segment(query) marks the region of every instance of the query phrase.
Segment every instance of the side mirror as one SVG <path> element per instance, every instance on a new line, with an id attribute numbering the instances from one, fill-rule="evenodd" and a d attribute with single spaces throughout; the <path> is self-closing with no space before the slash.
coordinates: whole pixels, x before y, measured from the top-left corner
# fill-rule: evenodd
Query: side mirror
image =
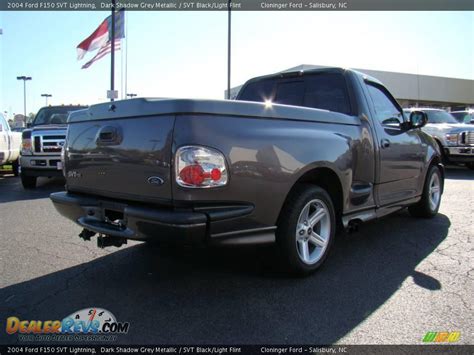
<path id="1" fill-rule="evenodd" d="M 409 117 L 410 127 L 413 128 L 420 128 L 424 126 L 425 126 L 428 121 L 428 118 L 425 112 L 421 111 L 412 111 Z"/>

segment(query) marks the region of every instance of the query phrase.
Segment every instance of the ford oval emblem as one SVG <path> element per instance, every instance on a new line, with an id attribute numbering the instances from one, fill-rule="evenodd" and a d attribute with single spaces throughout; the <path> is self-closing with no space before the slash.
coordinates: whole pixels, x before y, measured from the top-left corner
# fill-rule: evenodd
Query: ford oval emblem
<path id="1" fill-rule="evenodd" d="M 148 183 L 156 185 L 161 185 L 165 182 L 164 181 L 161 177 L 156 176 L 152 176 L 147 179 Z"/>

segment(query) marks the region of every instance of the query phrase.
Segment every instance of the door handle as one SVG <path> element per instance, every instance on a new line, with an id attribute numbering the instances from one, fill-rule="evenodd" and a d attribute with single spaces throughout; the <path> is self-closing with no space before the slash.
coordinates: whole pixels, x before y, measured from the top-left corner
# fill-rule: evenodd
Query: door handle
<path id="1" fill-rule="evenodd" d="M 382 139 L 381 142 L 381 147 L 385 149 L 386 148 L 390 147 L 390 141 L 387 139 Z"/>

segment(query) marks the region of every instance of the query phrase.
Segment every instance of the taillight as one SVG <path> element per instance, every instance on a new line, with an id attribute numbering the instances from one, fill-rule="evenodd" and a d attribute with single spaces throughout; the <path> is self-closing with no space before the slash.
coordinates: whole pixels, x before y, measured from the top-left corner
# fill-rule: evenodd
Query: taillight
<path id="1" fill-rule="evenodd" d="M 176 181 L 181 187 L 198 188 L 207 188 L 223 186 L 227 184 L 228 179 L 224 155 L 215 149 L 196 146 L 186 146 L 178 149 L 175 160 L 176 172 Z"/>

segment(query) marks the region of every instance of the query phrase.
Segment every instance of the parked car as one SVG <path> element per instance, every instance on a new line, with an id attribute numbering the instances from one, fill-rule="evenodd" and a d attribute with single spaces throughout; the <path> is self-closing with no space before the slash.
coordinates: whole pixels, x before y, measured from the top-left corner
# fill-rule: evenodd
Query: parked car
<path id="1" fill-rule="evenodd" d="M 4 116 L 0 112 L 0 166 L 11 164 L 14 175 L 17 176 L 19 175 L 19 160 L 21 141 L 21 133 L 15 132 L 12 131 Z"/>
<path id="2" fill-rule="evenodd" d="M 474 110 L 466 110 L 464 111 L 452 111 L 450 112 L 451 114 L 459 123 L 474 124 Z"/>
<path id="3" fill-rule="evenodd" d="M 83 109 L 87 106 L 76 105 L 78 106 L 69 106 L 62 105 L 60 106 L 48 106 L 40 109 L 32 122 L 28 124 L 28 129 L 23 130 L 22 135 L 22 145 L 20 162 L 21 170 L 21 178 L 22 184 L 25 189 L 36 188 L 37 177 L 43 176 L 47 177 L 62 176 L 61 167 L 57 165 L 60 161 L 60 156 L 66 135 L 66 123 L 68 114 L 74 110 Z"/>
<path id="4" fill-rule="evenodd" d="M 474 169 L 474 126 L 458 122 L 451 114 L 441 109 L 425 108 L 414 108 L 405 110 L 408 114 L 414 110 L 425 112 L 428 118 L 428 123 L 422 129 L 427 133 L 433 136 L 441 150 L 444 163 L 450 163 L 454 164 L 465 163 L 468 168 Z"/>
<path id="5" fill-rule="evenodd" d="M 439 149 L 432 137 L 420 130 L 427 120 L 425 112 L 414 112 L 405 120 L 401 107 L 385 87 L 376 79 L 351 70 L 325 68 L 307 71 L 259 77 L 246 83 L 235 101 L 176 99 L 134 99 L 94 105 L 87 109 L 71 113 L 63 159 L 67 191 L 51 194 L 51 199 L 59 213 L 83 227 L 81 237 L 87 240 L 98 232 L 98 246 L 121 245 L 128 239 L 226 246 L 276 242 L 281 263 L 294 272 L 307 273 L 315 270 L 323 263 L 333 243 L 337 225 L 348 228 L 407 207 L 413 216 L 432 217 L 438 213 L 444 184 L 444 172 Z"/>

